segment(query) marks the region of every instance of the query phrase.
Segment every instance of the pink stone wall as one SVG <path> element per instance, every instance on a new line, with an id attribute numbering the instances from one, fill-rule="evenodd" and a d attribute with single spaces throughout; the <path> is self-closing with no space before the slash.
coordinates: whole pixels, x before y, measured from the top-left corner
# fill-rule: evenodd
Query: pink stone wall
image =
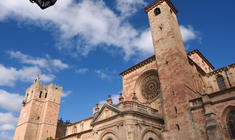
<path id="1" fill-rule="evenodd" d="M 135 91 L 135 89 L 136 83 L 139 77 L 145 72 L 149 70 L 155 69 L 156 70 L 157 70 L 156 61 L 154 61 L 150 63 L 145 65 L 146 66 L 142 66 L 142 67 L 135 70 L 130 73 L 125 75 L 125 76 L 122 77 L 123 81 L 123 95 L 126 101 L 127 100 L 132 100 L 133 94 Z M 135 93 L 138 95 L 136 95 L 137 97 L 140 101 L 144 101 L 144 100 L 141 94 L 139 93 Z"/>
<path id="2" fill-rule="evenodd" d="M 202 67 L 200 68 L 204 70 L 204 72 L 208 73 L 213 71 L 213 69 L 204 61 L 202 57 L 201 57 L 196 53 L 194 53 L 188 56 L 199 66 L 200 67 Z"/>

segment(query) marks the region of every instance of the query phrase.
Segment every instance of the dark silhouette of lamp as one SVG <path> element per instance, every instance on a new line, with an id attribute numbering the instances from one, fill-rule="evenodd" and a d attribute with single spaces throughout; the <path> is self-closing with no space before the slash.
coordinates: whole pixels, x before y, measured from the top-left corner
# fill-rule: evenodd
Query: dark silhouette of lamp
<path id="1" fill-rule="evenodd" d="M 35 3 L 42 9 L 45 9 L 49 7 L 54 5 L 55 4 L 57 0 L 29 0 L 30 2 Z"/>

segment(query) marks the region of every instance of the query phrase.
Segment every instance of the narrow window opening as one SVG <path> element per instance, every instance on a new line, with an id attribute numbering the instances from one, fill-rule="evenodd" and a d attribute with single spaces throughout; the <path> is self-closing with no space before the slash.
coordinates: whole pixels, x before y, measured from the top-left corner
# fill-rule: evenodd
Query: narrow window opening
<path id="1" fill-rule="evenodd" d="M 40 120 L 40 117 L 38 115 L 37 120 Z"/>
<path id="2" fill-rule="evenodd" d="M 235 139 L 235 110 L 233 110 L 231 111 L 230 112 L 228 115 L 227 120 L 227 125 L 228 129 L 231 139 Z"/>
<path id="3" fill-rule="evenodd" d="M 176 114 L 178 114 L 178 112 L 177 107 L 174 107 L 175 109 Z"/>
<path id="4" fill-rule="evenodd" d="M 47 92 L 45 95 L 45 98 L 47 98 Z"/>
<path id="5" fill-rule="evenodd" d="M 222 75 L 218 75 L 217 78 L 216 78 L 219 89 L 222 90 L 226 89 L 226 87 L 223 76 Z"/>
<path id="6" fill-rule="evenodd" d="M 153 140 L 153 138 L 149 138 L 148 140 Z"/>
<path id="7" fill-rule="evenodd" d="M 180 127 L 179 124 L 176 124 L 176 127 L 178 131 L 180 131 Z"/>
<path id="8" fill-rule="evenodd" d="M 42 91 L 40 91 L 39 99 L 40 97 L 41 99 L 42 93 Z"/>
<path id="9" fill-rule="evenodd" d="M 112 138 L 108 138 L 107 140 L 112 140 Z"/>
<path id="10" fill-rule="evenodd" d="M 154 11 L 155 16 L 159 15 L 161 12 L 160 8 L 156 8 Z"/>
<path id="11" fill-rule="evenodd" d="M 172 95 L 175 96 L 175 93 L 173 89 L 172 91 Z"/>

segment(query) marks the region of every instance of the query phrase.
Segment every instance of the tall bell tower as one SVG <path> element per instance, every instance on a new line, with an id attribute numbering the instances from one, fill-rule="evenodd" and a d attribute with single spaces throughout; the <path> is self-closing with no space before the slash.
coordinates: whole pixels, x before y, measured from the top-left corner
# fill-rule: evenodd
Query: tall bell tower
<path id="1" fill-rule="evenodd" d="M 192 120 L 190 116 L 189 107 L 189 100 L 197 95 L 187 88 L 188 87 L 194 89 L 193 86 L 194 85 L 192 80 L 193 76 L 192 69 L 189 62 L 185 49 L 177 19 L 176 15 L 178 12 L 170 0 L 157 0 L 146 8 L 145 9 L 148 15 L 149 19 L 154 47 L 155 54 L 158 70 L 159 79 L 161 84 L 161 93 L 163 113 L 164 118 L 165 122 L 165 130 L 163 134 L 164 139 L 171 140 L 180 140 L 185 139 L 190 140 L 194 140 L 198 139 L 198 134 L 194 129 Z"/>
<path id="2" fill-rule="evenodd" d="M 32 85 L 26 90 L 25 97 L 22 106 L 20 115 L 16 129 L 15 133 L 14 140 L 44 140 L 48 137 L 52 137 L 55 138 L 58 117 L 61 98 L 62 91 L 62 87 L 61 87 L 51 84 L 47 86 L 40 83 L 40 79 L 38 76 L 34 81 Z"/>

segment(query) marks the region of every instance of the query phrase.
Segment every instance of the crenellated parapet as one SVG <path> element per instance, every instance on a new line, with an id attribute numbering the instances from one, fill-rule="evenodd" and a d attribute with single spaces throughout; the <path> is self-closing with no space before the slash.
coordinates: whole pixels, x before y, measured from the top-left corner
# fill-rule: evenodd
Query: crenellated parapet
<path id="1" fill-rule="evenodd" d="M 60 104 L 60 99 L 62 92 L 63 87 L 61 87 L 58 85 L 52 83 L 48 85 L 47 85 L 44 83 L 40 82 L 40 78 L 38 76 L 34 81 L 32 85 L 26 90 L 24 101 L 26 103 L 32 100 L 49 101 L 51 101 Z"/>

